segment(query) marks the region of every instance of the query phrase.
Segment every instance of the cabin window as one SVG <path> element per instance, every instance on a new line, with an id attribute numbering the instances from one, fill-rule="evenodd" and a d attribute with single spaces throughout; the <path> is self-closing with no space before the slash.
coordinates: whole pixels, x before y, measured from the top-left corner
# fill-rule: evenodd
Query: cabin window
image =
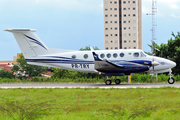
<path id="1" fill-rule="evenodd" d="M 137 51 L 135 54 L 134 52 L 134 57 L 139 57 L 139 53 Z"/>
<path id="2" fill-rule="evenodd" d="M 124 57 L 124 53 L 120 53 L 120 57 Z"/>
<path id="3" fill-rule="evenodd" d="M 113 56 L 115 59 L 117 57 L 117 53 L 114 53 Z"/>
<path id="4" fill-rule="evenodd" d="M 72 58 L 75 59 L 76 57 L 76 55 L 73 55 Z"/>
<path id="5" fill-rule="evenodd" d="M 110 58 L 111 56 L 111 54 L 109 52 L 107 55 L 107 58 Z"/>
<path id="6" fill-rule="evenodd" d="M 86 55 L 85 53 L 84 58 L 87 59 L 88 57 L 87 53 Z"/>
<path id="7" fill-rule="evenodd" d="M 103 54 L 101 54 L 100 57 L 103 58 L 106 56 Z"/>

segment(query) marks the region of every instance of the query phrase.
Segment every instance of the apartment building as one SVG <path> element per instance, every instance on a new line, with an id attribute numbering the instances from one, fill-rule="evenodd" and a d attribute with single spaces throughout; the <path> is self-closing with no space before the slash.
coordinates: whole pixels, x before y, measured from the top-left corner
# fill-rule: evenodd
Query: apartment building
<path id="1" fill-rule="evenodd" d="M 104 49 L 108 50 L 113 49 L 142 49 L 142 4 L 141 0 L 104 0 L 104 25 Z"/>

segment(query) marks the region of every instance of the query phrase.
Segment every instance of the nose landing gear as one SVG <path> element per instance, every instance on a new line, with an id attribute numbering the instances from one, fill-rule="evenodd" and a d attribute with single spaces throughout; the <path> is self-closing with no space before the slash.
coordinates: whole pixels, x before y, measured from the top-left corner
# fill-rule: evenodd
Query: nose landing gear
<path id="1" fill-rule="evenodd" d="M 172 76 L 171 72 L 173 71 L 170 69 L 169 68 L 169 72 L 170 78 L 168 80 L 169 85 L 170 84 L 174 84 L 175 80 Z"/>

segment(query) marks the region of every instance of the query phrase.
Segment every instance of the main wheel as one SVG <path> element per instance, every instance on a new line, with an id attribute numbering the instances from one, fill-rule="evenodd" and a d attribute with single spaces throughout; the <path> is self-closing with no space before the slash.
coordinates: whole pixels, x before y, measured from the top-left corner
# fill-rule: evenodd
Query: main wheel
<path id="1" fill-rule="evenodd" d="M 121 82 L 121 80 L 117 79 L 115 81 L 116 85 L 119 85 Z"/>
<path id="2" fill-rule="evenodd" d="M 175 79 L 171 77 L 171 78 L 168 79 L 168 83 L 170 84 L 174 84 L 175 80 Z"/>
<path id="3" fill-rule="evenodd" d="M 106 80 L 105 84 L 106 82 L 106 85 L 111 85 L 111 80 Z"/>

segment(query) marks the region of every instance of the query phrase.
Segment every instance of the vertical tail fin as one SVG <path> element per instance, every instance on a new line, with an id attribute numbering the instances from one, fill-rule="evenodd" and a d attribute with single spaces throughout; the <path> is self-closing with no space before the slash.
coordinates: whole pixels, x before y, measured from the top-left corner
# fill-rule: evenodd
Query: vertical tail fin
<path id="1" fill-rule="evenodd" d="M 22 52 L 25 58 L 30 57 L 38 56 L 39 55 L 43 55 L 47 53 L 48 53 L 48 49 L 47 47 L 34 32 L 37 30 L 31 29 L 7 29 L 4 31 L 7 31 L 12 32 Z"/>

